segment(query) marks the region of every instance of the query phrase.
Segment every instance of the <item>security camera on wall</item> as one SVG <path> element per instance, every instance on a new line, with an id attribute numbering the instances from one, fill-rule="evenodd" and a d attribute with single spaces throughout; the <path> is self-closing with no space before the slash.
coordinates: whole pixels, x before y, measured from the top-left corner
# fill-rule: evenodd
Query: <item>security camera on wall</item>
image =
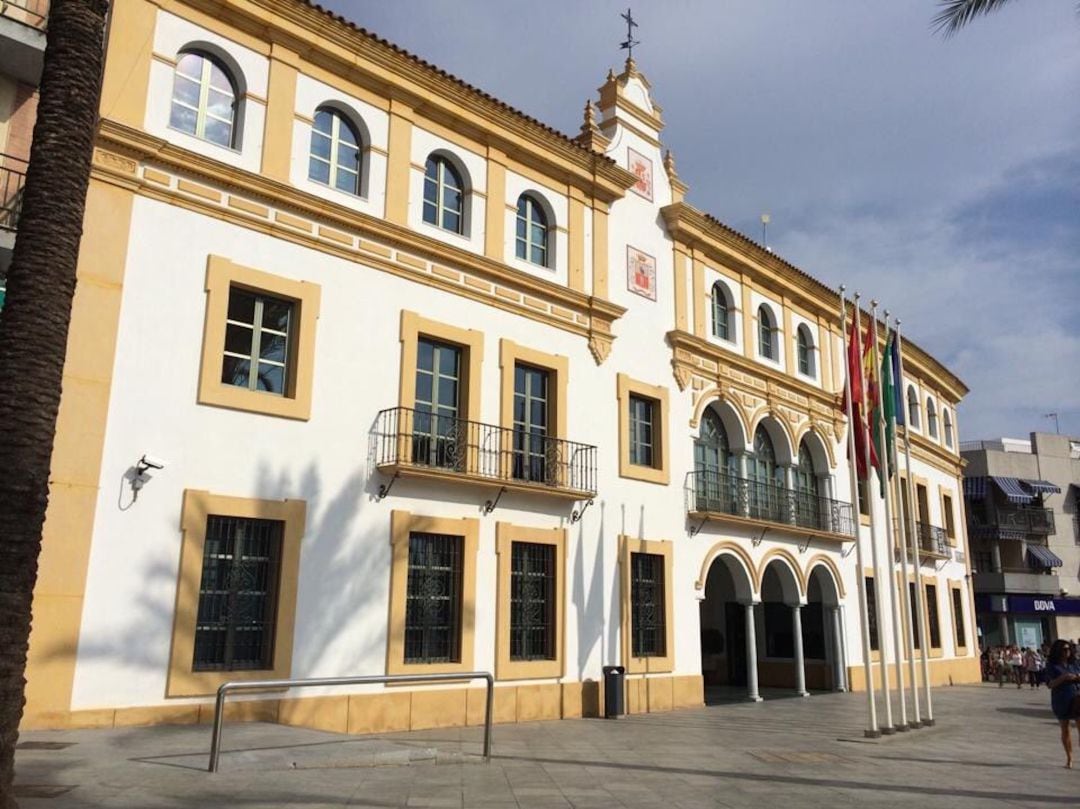
<path id="1" fill-rule="evenodd" d="M 166 461 L 155 456 L 144 454 L 140 459 L 137 465 L 137 470 L 140 475 L 151 469 L 156 470 L 163 470 L 167 464 Z"/>

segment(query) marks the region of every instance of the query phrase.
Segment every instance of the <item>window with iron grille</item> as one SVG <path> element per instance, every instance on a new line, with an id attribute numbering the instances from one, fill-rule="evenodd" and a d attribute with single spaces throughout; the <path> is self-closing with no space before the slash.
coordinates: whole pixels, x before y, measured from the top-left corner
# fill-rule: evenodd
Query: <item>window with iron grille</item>
<path id="1" fill-rule="evenodd" d="M 230 287 L 229 294 L 221 381 L 225 384 L 285 396 L 290 382 L 290 339 L 295 306 L 293 302 L 236 287 Z"/>
<path id="2" fill-rule="evenodd" d="M 875 651 L 879 650 L 879 639 L 875 583 L 875 579 L 871 577 L 865 577 L 866 604 L 867 610 L 867 620 L 869 632 L 871 650 Z"/>
<path id="3" fill-rule="evenodd" d="M 962 603 L 962 594 L 960 589 L 952 589 L 952 596 L 953 616 L 956 635 L 956 642 L 958 647 L 966 647 L 966 636 Z"/>
<path id="4" fill-rule="evenodd" d="M 926 585 L 925 590 L 927 602 L 927 615 L 929 627 L 930 648 L 940 648 L 941 644 L 936 585 Z"/>
<path id="5" fill-rule="evenodd" d="M 462 553 L 464 537 L 413 532 L 409 538 L 408 578 L 406 600 L 404 658 L 406 663 L 427 663 L 460 662 Z"/>
<path id="6" fill-rule="evenodd" d="M 916 586 L 913 582 L 909 582 L 909 596 L 908 600 L 910 613 L 909 618 L 912 631 L 913 645 L 914 649 L 921 649 L 921 625 L 917 615 L 916 590 Z"/>
<path id="7" fill-rule="evenodd" d="M 552 660 L 556 658 L 555 649 L 555 569 L 556 547 L 549 544 L 513 542 L 511 547 L 510 614 L 510 660 Z"/>
<path id="8" fill-rule="evenodd" d="M 664 559 L 660 554 L 631 553 L 631 613 L 632 653 L 633 657 L 666 656 L 664 572 Z"/>
<path id="9" fill-rule="evenodd" d="M 223 516 L 209 516 L 207 520 L 192 666 L 194 671 L 260 670 L 272 668 L 283 522 Z"/>
<path id="10" fill-rule="evenodd" d="M 654 467 L 654 423 L 655 405 L 654 401 L 632 394 L 629 398 L 629 460 L 631 464 L 649 467 Z"/>

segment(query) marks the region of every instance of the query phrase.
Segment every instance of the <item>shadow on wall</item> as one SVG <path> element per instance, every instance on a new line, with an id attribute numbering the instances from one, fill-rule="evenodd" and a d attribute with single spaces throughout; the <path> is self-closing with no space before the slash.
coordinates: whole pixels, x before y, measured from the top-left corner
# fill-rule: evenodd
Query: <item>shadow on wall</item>
<path id="1" fill-rule="evenodd" d="M 371 673 L 373 659 L 378 673 L 383 671 L 387 612 L 383 607 L 388 600 L 390 549 L 386 531 L 359 532 L 355 525 L 364 501 L 366 471 L 359 468 L 334 495 L 325 495 L 318 468 L 311 463 L 296 481 L 289 472 L 276 472 L 263 462 L 250 495 L 282 500 L 281 494 L 307 502 L 307 521 L 301 549 L 292 668 L 294 674 L 325 676 Z M 121 586 L 136 589 L 129 614 L 112 614 L 108 630 L 79 638 L 78 655 L 83 660 L 107 660 L 121 666 L 134 678 L 144 673 L 167 678 L 175 609 L 180 587 L 191 588 L 184 595 L 197 596 L 200 581 L 179 581 L 182 536 L 177 502 L 176 522 L 168 526 L 169 541 L 142 570 L 129 570 Z M 46 665 L 71 658 L 76 651 L 66 642 L 41 649 L 38 657 Z M 140 503 L 118 502 L 114 507 L 124 512 L 134 531 Z M 223 492 L 219 494 L 248 496 L 249 492 Z M 357 626 L 356 615 L 365 616 Z"/>

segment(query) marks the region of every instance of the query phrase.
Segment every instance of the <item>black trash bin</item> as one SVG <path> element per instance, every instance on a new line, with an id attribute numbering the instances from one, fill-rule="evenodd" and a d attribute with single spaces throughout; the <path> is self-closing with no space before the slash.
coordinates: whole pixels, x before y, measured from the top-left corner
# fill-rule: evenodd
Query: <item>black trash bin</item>
<path id="1" fill-rule="evenodd" d="M 625 666 L 604 666 L 602 670 L 604 681 L 604 717 L 610 719 L 617 719 L 625 714 Z"/>

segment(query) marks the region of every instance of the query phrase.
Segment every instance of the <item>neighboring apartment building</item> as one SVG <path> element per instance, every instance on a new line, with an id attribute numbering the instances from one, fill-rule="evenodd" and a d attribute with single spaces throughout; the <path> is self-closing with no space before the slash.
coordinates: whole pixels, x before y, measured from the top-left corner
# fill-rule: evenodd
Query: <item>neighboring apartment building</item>
<path id="1" fill-rule="evenodd" d="M 836 292 L 685 202 L 686 187 L 661 143 L 662 113 L 634 62 L 608 76 L 572 140 L 349 23 L 297 0 L 116 0 L 113 13 L 53 467 L 28 672 L 26 727 L 100 725 L 204 719 L 217 684 L 233 679 L 492 670 L 499 722 L 596 713 L 603 664 L 625 664 L 631 712 L 702 704 L 707 687 L 863 688 L 853 533 L 869 534 L 851 507 L 840 400 L 843 354 Z M 935 359 L 910 343 L 905 357 L 922 552 L 917 574 L 931 605 L 918 635 L 929 642 L 934 684 L 978 679 L 953 413 L 967 388 Z M 308 698 L 279 694 L 244 702 L 243 714 L 343 730 L 385 730 L 479 721 L 481 688 L 339 688 Z M 888 608 L 874 616 L 882 632 L 893 625 Z"/>
<path id="2" fill-rule="evenodd" d="M 977 619 L 984 644 L 1012 643 L 1031 647 L 1060 637 L 1080 639 L 1080 527 L 1077 516 L 1077 494 L 1080 489 L 1080 439 L 1048 433 L 1031 433 L 1030 438 L 964 442 L 960 448 L 966 462 L 964 486 L 968 528 L 973 558 Z"/>
<path id="3" fill-rule="evenodd" d="M 0 4 L 0 310 L 4 302 L 6 273 L 10 262 L 17 230 L 21 199 L 37 106 L 37 86 L 40 79 L 45 45 L 45 33 L 48 17 L 48 0 L 3 0 Z"/>

